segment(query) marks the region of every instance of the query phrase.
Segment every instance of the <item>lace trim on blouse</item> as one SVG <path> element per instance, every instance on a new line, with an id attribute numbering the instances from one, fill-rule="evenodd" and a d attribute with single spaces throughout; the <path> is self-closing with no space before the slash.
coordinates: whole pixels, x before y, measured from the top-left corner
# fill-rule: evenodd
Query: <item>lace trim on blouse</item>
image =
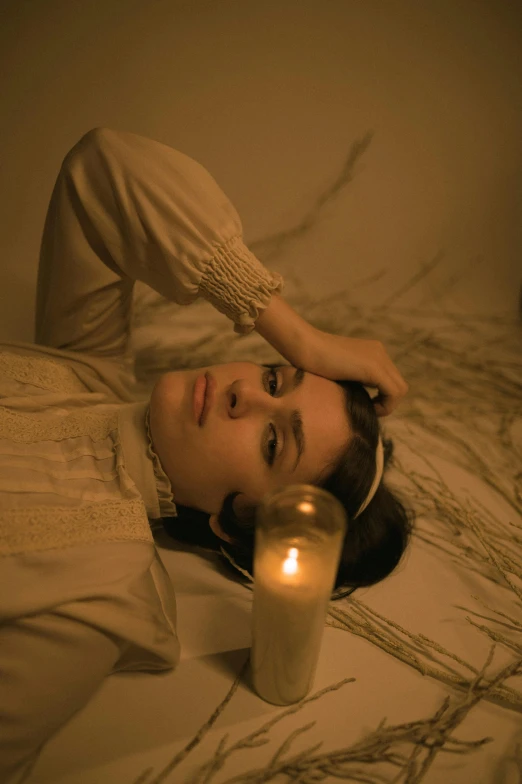
<path id="1" fill-rule="evenodd" d="M 73 411 L 63 416 L 50 417 L 45 414 L 39 415 L 24 413 L 0 407 L 0 438 L 9 439 L 18 443 L 34 443 L 45 440 L 57 441 L 87 435 L 94 440 L 101 440 L 107 437 L 118 425 L 117 407 L 113 405 L 112 410 L 104 411 L 85 410 Z"/>
<path id="2" fill-rule="evenodd" d="M 158 455 L 155 453 L 150 428 L 150 404 L 146 409 L 145 421 L 147 437 L 147 455 L 152 461 L 161 516 L 169 517 L 173 517 L 177 516 L 177 510 L 173 498 L 172 487 L 169 479 L 162 467 Z"/>
<path id="3" fill-rule="evenodd" d="M 19 382 L 39 387 L 47 390 L 66 393 L 86 392 L 84 386 L 69 367 L 63 363 L 49 358 L 35 358 L 19 355 L 3 350 L 0 354 L 0 373 Z"/>
<path id="4" fill-rule="evenodd" d="M 19 509 L 5 509 L 0 512 L 0 555 L 13 555 L 91 543 L 135 541 L 149 542 L 153 541 L 144 505 L 141 499 L 122 500 L 83 505 L 77 508 L 65 507 L 31 507 Z"/>

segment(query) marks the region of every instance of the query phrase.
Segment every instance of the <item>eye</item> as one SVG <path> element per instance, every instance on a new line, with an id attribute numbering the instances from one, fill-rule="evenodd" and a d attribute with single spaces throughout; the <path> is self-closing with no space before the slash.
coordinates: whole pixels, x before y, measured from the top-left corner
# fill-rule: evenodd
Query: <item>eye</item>
<path id="1" fill-rule="evenodd" d="M 272 424 L 269 430 L 273 435 L 271 439 L 270 437 L 267 442 L 266 449 L 268 464 L 272 466 L 277 453 L 277 447 L 278 443 L 277 434 Z"/>
<path id="2" fill-rule="evenodd" d="M 271 395 L 274 396 L 276 395 L 278 387 L 278 375 L 275 369 L 271 367 L 264 375 L 265 381 L 267 381 L 268 390 Z"/>
<path id="3" fill-rule="evenodd" d="M 277 433 L 273 424 L 271 423 L 269 427 L 265 445 L 265 454 L 268 465 L 272 466 L 277 455 L 278 441 Z M 265 384 L 269 392 L 273 396 L 277 395 L 278 388 L 278 374 L 274 368 L 270 368 L 263 376 Z"/>

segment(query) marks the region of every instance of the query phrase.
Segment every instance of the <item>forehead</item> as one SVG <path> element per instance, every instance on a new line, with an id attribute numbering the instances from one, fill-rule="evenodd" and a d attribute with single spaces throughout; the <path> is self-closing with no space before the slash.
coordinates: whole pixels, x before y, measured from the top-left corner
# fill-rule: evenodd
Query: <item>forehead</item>
<path id="1" fill-rule="evenodd" d="M 305 449 L 296 471 L 292 472 L 297 456 L 295 441 L 289 429 L 287 436 L 290 442 L 288 452 L 291 457 L 284 460 L 284 472 L 293 481 L 310 482 L 342 450 L 351 437 L 351 429 L 347 414 L 345 393 L 342 387 L 335 382 L 305 371 L 303 382 L 293 395 L 292 408 L 298 408 L 302 414 Z M 295 372 L 293 368 L 286 371 L 291 379 Z"/>

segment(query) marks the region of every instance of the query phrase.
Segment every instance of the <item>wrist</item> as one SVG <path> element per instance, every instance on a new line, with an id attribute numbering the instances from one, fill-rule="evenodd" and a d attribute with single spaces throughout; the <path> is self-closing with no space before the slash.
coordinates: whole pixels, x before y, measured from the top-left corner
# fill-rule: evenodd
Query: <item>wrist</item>
<path id="1" fill-rule="evenodd" d="M 267 307 L 256 320 L 255 330 L 286 359 L 294 366 L 308 369 L 308 357 L 314 328 L 304 319 L 278 294 L 273 294 Z"/>

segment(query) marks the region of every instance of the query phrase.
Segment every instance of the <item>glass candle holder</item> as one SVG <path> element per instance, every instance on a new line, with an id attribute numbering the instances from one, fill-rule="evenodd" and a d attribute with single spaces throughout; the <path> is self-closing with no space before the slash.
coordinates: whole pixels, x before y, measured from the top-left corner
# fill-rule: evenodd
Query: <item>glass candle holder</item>
<path id="1" fill-rule="evenodd" d="M 251 673 L 254 689 L 261 698 L 275 705 L 288 705 L 303 699 L 312 686 L 320 650 L 328 606 L 334 586 L 346 527 L 346 515 L 343 506 L 331 493 L 308 484 L 297 484 L 278 489 L 266 496 L 259 508 L 256 523 L 252 625 Z"/>

